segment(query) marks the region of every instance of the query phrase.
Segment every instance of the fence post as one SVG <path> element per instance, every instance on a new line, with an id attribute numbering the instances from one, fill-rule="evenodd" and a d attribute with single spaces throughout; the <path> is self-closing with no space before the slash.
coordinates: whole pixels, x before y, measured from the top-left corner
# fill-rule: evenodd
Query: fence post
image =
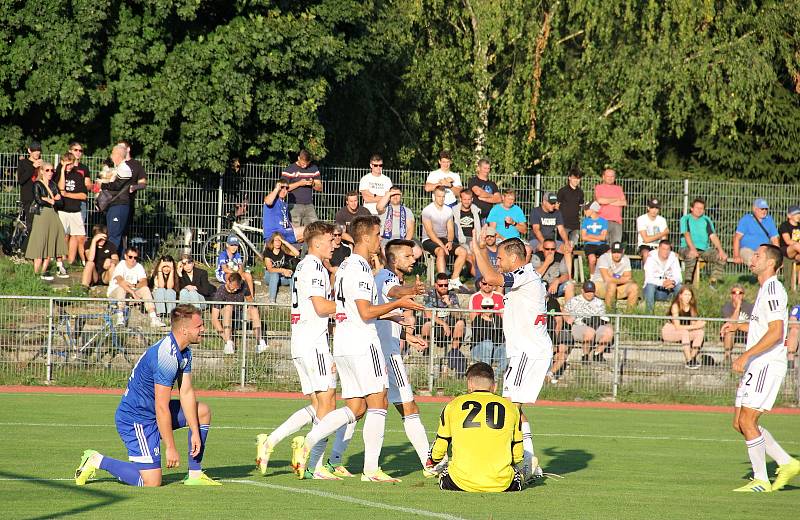
<path id="1" fill-rule="evenodd" d="M 224 173 L 224 169 L 219 176 L 218 186 L 217 209 L 217 219 L 216 232 L 217 234 L 222 232 L 223 208 L 223 191 Z"/>
<path id="2" fill-rule="evenodd" d="M 620 320 L 619 315 L 616 315 L 614 325 L 613 355 L 613 371 L 612 394 L 612 398 L 616 399 L 618 394 L 619 381 L 620 377 L 619 364 L 620 359 L 619 346 Z"/>
<path id="3" fill-rule="evenodd" d="M 541 174 L 537 172 L 535 179 L 534 207 L 540 206 L 541 184 Z"/>
<path id="4" fill-rule="evenodd" d="M 242 354 L 241 358 L 240 377 L 240 387 L 244 388 L 246 380 L 246 369 L 247 333 L 248 311 L 248 304 L 245 302 L 243 310 L 242 321 L 242 325 L 240 328 L 242 331 L 242 346 L 241 350 Z"/>
<path id="5" fill-rule="evenodd" d="M 683 206 L 683 215 L 688 214 L 689 206 L 689 179 L 684 179 Z"/>
<path id="6" fill-rule="evenodd" d="M 428 385 L 431 395 L 435 395 L 434 390 L 434 367 L 433 354 L 435 342 L 435 311 L 431 311 L 431 322 L 429 343 L 428 350 L 429 359 L 428 366 Z"/>
<path id="7" fill-rule="evenodd" d="M 49 384 L 52 382 L 52 347 L 53 325 L 54 302 L 51 297 L 48 301 L 49 306 L 48 315 L 48 330 L 47 343 L 46 366 L 46 383 Z"/>

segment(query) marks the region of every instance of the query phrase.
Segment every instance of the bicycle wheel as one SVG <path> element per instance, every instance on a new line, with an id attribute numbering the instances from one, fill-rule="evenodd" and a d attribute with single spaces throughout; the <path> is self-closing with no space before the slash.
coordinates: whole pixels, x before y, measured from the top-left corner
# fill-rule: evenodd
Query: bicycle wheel
<path id="1" fill-rule="evenodd" d="M 202 262 L 211 269 L 216 269 L 217 265 L 217 260 L 221 251 L 225 249 L 228 236 L 228 233 L 217 233 L 207 240 L 203 248 L 202 257 Z M 242 257 L 243 264 L 247 265 L 248 252 L 246 247 L 240 245 L 239 249 Z"/>

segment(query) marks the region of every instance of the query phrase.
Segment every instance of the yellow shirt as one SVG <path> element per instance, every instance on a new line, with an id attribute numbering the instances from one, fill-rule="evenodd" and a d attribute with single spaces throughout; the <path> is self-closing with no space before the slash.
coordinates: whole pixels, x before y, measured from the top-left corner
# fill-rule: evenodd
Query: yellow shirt
<path id="1" fill-rule="evenodd" d="M 523 458 L 522 435 L 519 408 L 509 400 L 486 391 L 476 391 L 458 397 L 446 405 L 442 412 L 436 438 L 431 453 L 432 460 L 437 463 L 442 460 L 449 446 L 452 450 L 447 472 L 454 482 L 464 491 L 485 492 L 504 492 L 511 483 L 514 476 L 512 464 L 521 462 Z"/>

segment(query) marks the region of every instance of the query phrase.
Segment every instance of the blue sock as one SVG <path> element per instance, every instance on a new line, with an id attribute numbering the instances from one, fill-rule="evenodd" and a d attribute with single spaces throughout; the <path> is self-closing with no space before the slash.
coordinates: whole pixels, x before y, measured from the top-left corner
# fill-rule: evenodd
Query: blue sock
<path id="1" fill-rule="evenodd" d="M 206 424 L 200 424 L 199 429 L 201 444 L 200 452 L 194 458 L 189 453 L 188 462 L 188 470 L 200 470 L 206 442 L 206 439 L 209 432 L 210 425 Z M 191 429 L 188 433 L 189 447 L 191 450 Z"/>
<path id="2" fill-rule="evenodd" d="M 130 485 L 139 487 L 143 486 L 143 482 L 136 464 L 129 462 L 120 461 L 106 456 L 103 456 L 100 466 L 100 468 L 108 472 L 123 482 Z"/>

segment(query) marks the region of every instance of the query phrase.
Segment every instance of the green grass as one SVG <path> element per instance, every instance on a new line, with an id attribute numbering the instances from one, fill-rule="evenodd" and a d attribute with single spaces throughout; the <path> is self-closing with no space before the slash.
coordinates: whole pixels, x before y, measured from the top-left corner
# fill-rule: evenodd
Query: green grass
<path id="1" fill-rule="evenodd" d="M 800 481 L 778 493 L 763 495 L 735 494 L 730 491 L 751 471 L 744 446 L 730 426 L 729 414 L 711 413 L 529 407 L 537 453 L 546 471 L 563 475 L 517 494 L 484 495 L 440 492 L 435 481 L 422 478 L 419 463 L 405 437 L 397 412 L 390 411 L 382 456 L 383 468 L 404 481 L 395 485 L 374 485 L 351 479 L 341 482 L 297 481 L 288 468 L 290 453 L 288 439 L 277 447 L 265 478 L 254 469 L 254 436 L 261 431 L 269 431 L 304 403 L 298 400 L 214 398 L 206 399 L 215 415 L 203 467 L 214 478 L 255 482 L 268 487 L 229 482 L 218 488 L 187 488 L 179 484 L 185 473 L 185 433 L 177 434 L 182 467 L 164 472 L 166 485 L 159 490 L 131 488 L 110 479 L 105 472 L 98 472 L 99 480 L 79 489 L 70 481 L 0 481 L 0 497 L 4 519 L 68 517 L 103 518 L 277 518 L 308 519 L 413 518 L 412 512 L 384 509 L 389 505 L 473 519 L 530 518 L 535 514 L 549 519 L 576 518 L 687 518 L 712 519 L 785 517 L 800 497 Z M 83 450 L 91 447 L 113 457 L 124 458 L 125 452 L 113 425 L 113 416 L 119 397 L 24 394 L 0 394 L 0 436 L 5 444 L 0 456 L 0 478 L 70 478 Z M 800 450 L 795 434 L 796 416 L 767 416 L 762 423 L 796 456 Z M 357 472 L 363 460 L 362 436 L 358 430 L 345 458 L 351 470 Z M 440 404 L 422 404 L 421 414 L 430 433 L 436 425 Z M 302 493 L 308 491 L 328 493 L 322 497 Z"/>

